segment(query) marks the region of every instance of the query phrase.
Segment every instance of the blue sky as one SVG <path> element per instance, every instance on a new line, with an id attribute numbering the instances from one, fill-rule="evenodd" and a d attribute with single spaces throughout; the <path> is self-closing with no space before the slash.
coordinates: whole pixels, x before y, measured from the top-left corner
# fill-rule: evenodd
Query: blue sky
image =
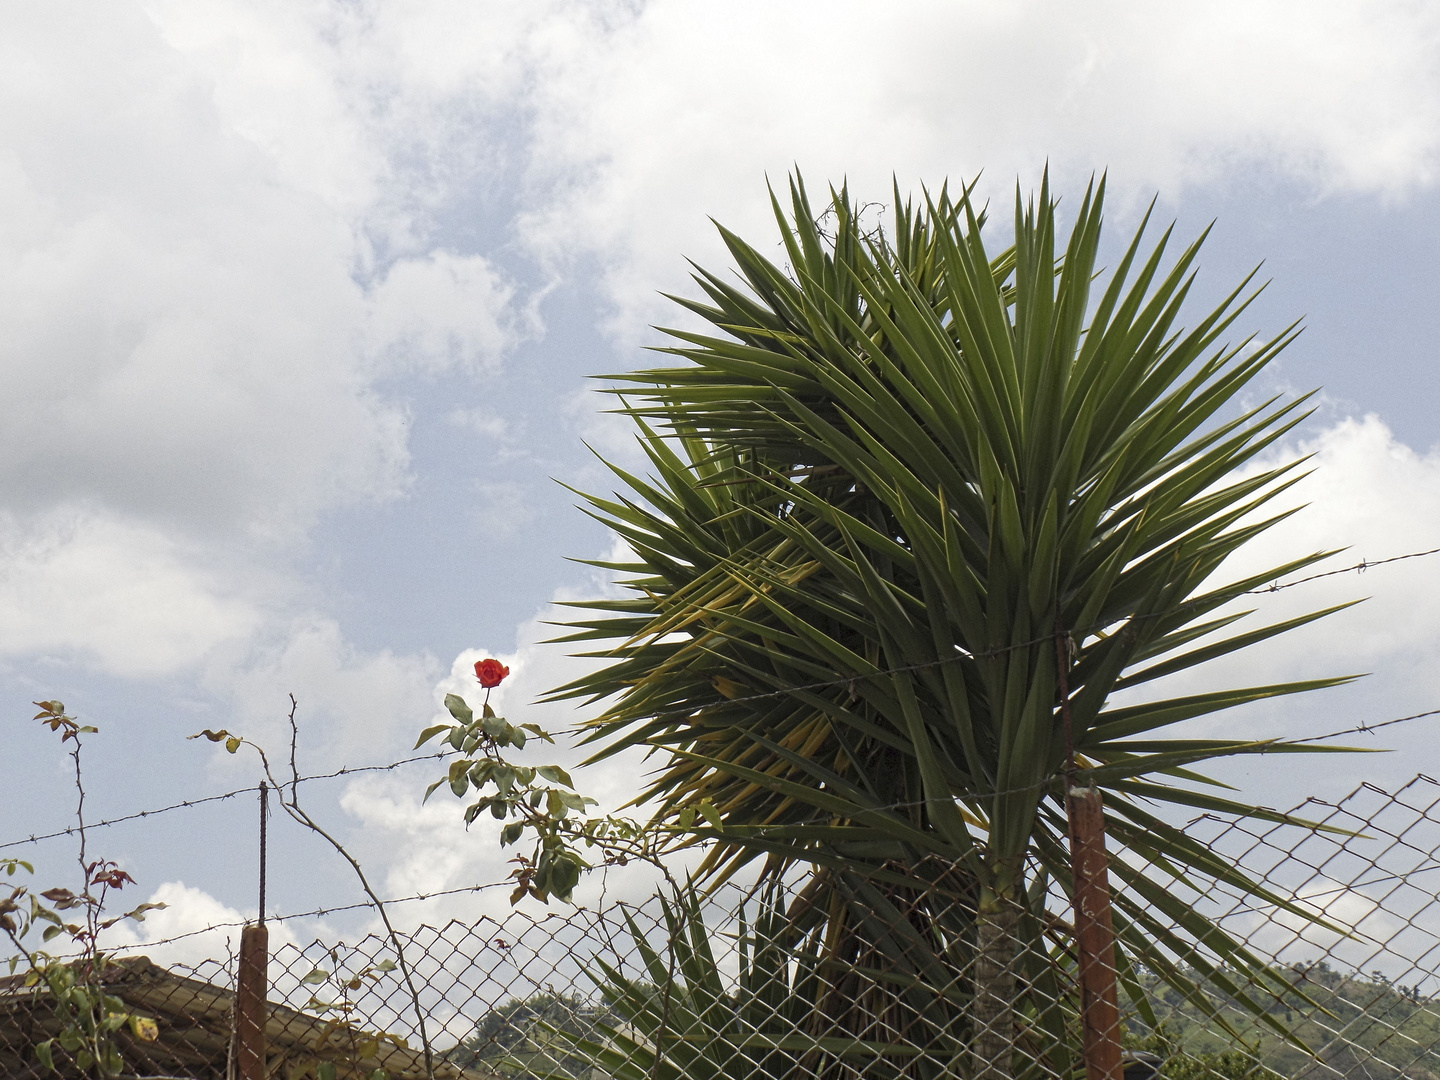
<path id="1" fill-rule="evenodd" d="M 102 731 L 87 746 L 91 814 L 109 816 L 254 783 L 254 764 L 183 739 L 203 727 L 229 727 L 281 748 L 288 692 L 301 700 L 301 761 L 313 772 L 401 757 L 470 661 L 493 652 L 516 668 L 501 697 L 510 715 L 566 727 L 577 715 L 527 703 L 576 668 L 556 650 L 537 647 L 551 601 L 595 594 L 605 582 L 568 558 L 601 558 L 612 543 L 556 480 L 591 489 L 607 482 L 589 449 L 626 461 L 630 439 L 586 379 L 646 363 L 651 324 L 672 318 L 658 292 L 685 289 L 685 257 L 723 267 L 710 216 L 756 239 L 768 236 L 765 184 L 798 164 L 814 187 L 846 177 L 862 198 L 975 176 L 1003 206 L 1048 163 L 1057 190 L 1077 199 L 1092 172 L 1109 169 L 1111 241 L 1129 234 L 1150 197 L 1186 240 L 1215 220 L 1196 301 L 1213 298 L 1259 262 L 1273 283 L 1245 320 L 1245 331 L 1272 332 L 1303 315 L 1308 330 L 1271 373 L 1268 389 L 1324 389 L 1317 415 L 1283 453 L 1314 452 L 1320 468 L 1300 493 L 1312 506 L 1254 555 L 1341 545 L 1370 560 L 1440 545 L 1434 242 L 1440 226 L 1440 14 L 1410 3 L 971 3 L 391 2 L 152 2 L 7 8 L 0 40 L 0 358 L 7 423 L 0 438 L 0 767 L 7 792 L 0 841 L 64 826 L 73 796 L 55 740 L 29 720 L 33 698 L 60 698 Z M 1368 605 L 1208 678 L 1374 671 L 1354 688 L 1221 721 L 1261 732 L 1308 733 L 1440 706 L 1431 660 L 1440 637 L 1440 560 L 1402 564 L 1284 594 L 1267 613 L 1371 594 Z M 462 833 L 452 803 L 418 806 L 428 773 L 411 771 L 313 785 L 310 805 L 355 843 L 389 893 L 448 888 L 504 874 L 489 832 Z M 253 810 L 227 803 L 97 834 L 95 844 L 173 902 L 156 933 L 253 908 Z M 1258 800 L 1280 804 L 1436 768 L 1429 728 L 1416 724 L 1380 740 L 1406 752 L 1295 769 L 1270 761 L 1228 775 Z M 355 899 L 338 862 L 277 826 L 271 897 L 285 911 Z M 583 785 L 614 806 L 636 783 L 633 765 L 592 773 Z M 66 871 L 66 846 L 31 848 L 48 882 Z"/>

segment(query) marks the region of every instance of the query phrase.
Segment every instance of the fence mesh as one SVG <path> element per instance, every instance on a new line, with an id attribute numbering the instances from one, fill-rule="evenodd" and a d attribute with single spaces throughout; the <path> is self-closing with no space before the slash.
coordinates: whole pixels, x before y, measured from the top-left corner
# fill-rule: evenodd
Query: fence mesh
<path id="1" fill-rule="evenodd" d="M 269 955 L 268 1076 L 289 1078 L 464 1077 L 564 1080 L 675 1080 L 777 1077 L 1039 1079 L 1080 1076 L 1078 1002 L 1066 898 L 1054 885 L 1013 910 L 978 913 L 975 893 L 958 874 L 926 865 L 906 868 L 911 885 L 812 874 L 764 890 L 731 884 L 701 898 L 663 893 L 645 901 L 422 924 L 401 936 L 410 982 L 388 937 L 278 945 Z M 1210 916 L 1248 951 L 1249 965 L 1202 940 L 1175 947 L 1170 958 L 1203 989 L 1188 994 L 1153 970 L 1132 968 L 1121 1001 L 1126 1078 L 1440 1080 L 1440 785 L 1423 775 L 1392 794 L 1365 784 L 1335 804 L 1311 799 L 1290 814 L 1321 825 L 1199 817 L 1185 831 L 1264 884 L 1269 900 L 1147 868 L 1178 908 Z M 124 953 L 102 974 L 107 989 L 137 1016 L 156 1020 L 155 1036 L 128 1023 L 114 1035 L 129 1075 L 227 1080 L 234 1075 L 235 956 L 221 956 L 187 967 Z M 81 1076 L 73 1059 L 57 1047 L 54 1072 L 38 1063 L 34 1046 L 59 1030 L 51 1001 L 20 973 L 0 979 L 0 1072 L 6 1077 Z M 414 986 L 431 1053 L 429 1066 L 410 984 Z"/>

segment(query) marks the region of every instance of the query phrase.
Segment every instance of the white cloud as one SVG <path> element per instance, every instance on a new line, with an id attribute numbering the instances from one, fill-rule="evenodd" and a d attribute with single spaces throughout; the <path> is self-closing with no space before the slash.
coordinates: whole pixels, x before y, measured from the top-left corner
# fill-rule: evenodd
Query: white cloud
<path id="1" fill-rule="evenodd" d="M 1352 565 L 1440 547 L 1440 450 L 1421 453 L 1397 441 L 1385 423 L 1373 414 L 1361 419 L 1348 419 L 1299 444 L 1299 453 L 1312 456 L 1313 473 L 1294 489 L 1293 501 L 1308 503 L 1306 510 L 1249 544 L 1242 558 L 1253 567 L 1311 550 L 1346 548 L 1325 567 Z M 1276 610 L 1301 610 L 1368 596 L 1364 603 L 1342 615 L 1306 646 L 1308 654 L 1324 661 L 1366 664 L 1381 662 L 1408 667 L 1433 654 L 1440 641 L 1440 561 L 1433 557 L 1394 564 L 1360 575 L 1338 575 L 1276 595 Z"/>
<path id="2" fill-rule="evenodd" d="M 447 421 L 458 428 L 471 430 L 477 434 L 492 439 L 506 439 L 511 433 L 514 423 L 508 418 L 481 407 L 467 409 L 458 408 L 451 411 L 447 416 Z"/>
<path id="3" fill-rule="evenodd" d="M 182 59 L 209 98 L 219 124 L 254 147 L 269 161 L 285 186 L 314 193 L 342 214 L 362 213 L 379 198 L 384 176 L 383 152 L 365 126 L 369 101 L 360 87 L 343 83 L 338 45 L 346 25 L 342 7 L 326 4 L 242 3 L 220 0 L 179 3 L 171 0 L 146 0 L 137 6 L 169 49 Z"/>
<path id="4" fill-rule="evenodd" d="M 1351 732 L 1332 743 L 1398 752 L 1351 758 L 1303 759 L 1267 756 L 1234 759 L 1201 770 L 1240 788 L 1239 799 L 1284 809 L 1312 796 L 1339 799 L 1363 780 L 1392 790 L 1433 767 L 1434 717 L 1365 733 L 1354 729 L 1440 708 L 1433 670 L 1440 639 L 1440 555 L 1324 577 L 1276 592 L 1246 597 L 1234 608 L 1255 611 L 1228 632 L 1252 630 L 1361 598 L 1364 602 L 1304 627 L 1129 692 L 1131 699 L 1179 696 L 1219 689 L 1360 674 L 1366 676 L 1347 686 L 1263 701 L 1186 723 L 1181 732 L 1188 737 L 1251 738 L 1310 738 L 1333 732 Z M 1311 455 L 1311 474 L 1277 500 L 1275 509 L 1304 505 L 1300 511 L 1248 543 L 1220 569 L 1216 582 L 1248 576 L 1313 552 L 1345 547 L 1342 553 L 1289 579 L 1440 547 L 1440 452 L 1420 453 L 1398 441 L 1381 420 L 1372 416 L 1342 421 L 1281 449 L 1246 471 L 1246 475 L 1302 454 Z"/>
<path id="5" fill-rule="evenodd" d="M 287 719 L 290 693 L 296 694 L 302 753 L 309 760 L 326 762 L 324 772 L 338 767 L 376 764 L 411 746 L 411 729 L 427 715 L 427 703 L 437 666 L 430 657 L 400 654 L 387 650 L 364 652 L 346 640 L 335 620 L 310 612 L 233 647 L 215 650 L 207 661 L 202 684 L 226 704 L 227 725 L 270 751 L 272 764 L 281 765 L 290 737 Z"/>
<path id="6" fill-rule="evenodd" d="M 1428 911 L 1391 911 L 1361 889 L 1316 876 L 1287 900 L 1329 925 L 1321 925 L 1302 916 L 1267 904 L 1256 907 L 1241 905 L 1243 913 L 1228 920 L 1230 931 L 1243 938 L 1249 947 L 1281 964 L 1313 962 L 1318 959 L 1359 971 L 1385 970 L 1393 977 L 1412 974 L 1411 963 L 1404 958 L 1403 948 L 1415 942 L 1399 940 L 1410 930 L 1412 939 L 1417 933 L 1433 939 L 1433 929 L 1421 930 L 1411 924 L 1417 919 L 1426 924 L 1434 922 Z"/>
<path id="7" fill-rule="evenodd" d="M 434 247 L 394 171 L 401 138 L 381 104 L 396 93 L 357 42 L 365 22 L 337 4 L 156 3 L 7 12 L 0 53 L 0 195 L 8 209 L 0 228 L 0 405 L 8 419 L 0 438 L 0 587 L 8 590 L 0 650 L 14 654 L 60 650 L 93 657 L 112 673 L 142 677 L 197 664 L 213 649 L 259 632 L 262 651 L 303 605 L 302 589 L 283 561 L 319 519 L 337 507 L 396 497 L 409 485 L 408 415 L 378 384 L 398 374 L 494 371 L 504 350 L 537 326 L 493 265 L 481 256 Z M 373 247 L 377 236 L 397 259 L 387 265 Z M 423 127 L 412 115 L 406 142 Z"/>
<path id="8" fill-rule="evenodd" d="M 262 618 L 254 605 L 193 564 L 192 553 L 156 529 L 74 509 L 62 509 L 39 518 L 21 519 L 10 513 L 0 517 L 0 653 L 19 655 L 47 652 L 77 654 L 107 670 L 134 676 L 162 675 L 191 664 L 216 647 L 249 636 Z"/>
<path id="9" fill-rule="evenodd" d="M 161 966 L 178 965 L 201 966 L 202 976 L 223 982 L 230 973 L 218 967 L 226 957 L 238 955 L 240 932 L 243 923 L 255 920 L 255 909 L 244 912 L 229 906 L 204 891 L 178 880 L 162 883 L 146 902 L 166 905 L 163 909 L 147 912 L 142 923 L 123 919 L 105 934 L 104 945 L 110 949 L 120 948 L 128 955 L 142 954 Z M 297 944 L 293 926 L 286 922 L 268 922 L 271 955 L 284 946 Z"/>
<path id="10" fill-rule="evenodd" d="M 1159 188 L 1170 194 L 1254 168 L 1294 179 L 1315 193 L 1343 190 L 1398 194 L 1433 182 L 1440 143 L 1440 76 L 1433 62 L 1440 26 L 1434 10 L 1405 3 L 1238 3 L 1159 6 L 1119 0 L 1081 7 L 1045 0 L 1006 5 L 929 0 L 893 4 L 757 2 L 702 8 L 675 0 L 652 0 L 625 16 L 574 8 L 536 46 L 534 184 L 528 230 L 535 245 L 559 258 L 581 250 L 598 258 L 626 326 L 642 325 L 656 312 L 655 290 L 680 281 L 682 252 L 706 265 L 726 263 L 706 218 L 710 215 L 762 246 L 772 233 L 762 175 L 779 182 L 797 161 L 818 191 L 847 176 L 860 197 L 889 200 L 892 171 L 903 186 L 969 178 L 983 169 L 1003 208 L 1016 174 L 1033 181 L 1048 159 L 1066 191 L 1106 166 L 1122 193 Z"/>
<path id="11" fill-rule="evenodd" d="M 1246 544 L 1221 570 L 1222 578 L 1244 577 L 1315 551 L 1345 549 L 1327 561 L 1288 579 L 1440 547 L 1440 450 L 1422 454 L 1398 441 L 1378 416 L 1347 419 L 1281 451 L 1241 473 L 1247 476 L 1296 456 L 1310 456 L 1310 474 L 1277 500 L 1273 511 L 1300 505 L 1303 509 Z M 1246 623 L 1275 622 L 1363 597 L 1355 607 L 1204 668 L 1169 685 L 1176 690 L 1189 679 L 1270 682 L 1291 678 L 1371 670 L 1377 673 L 1365 683 L 1379 702 L 1400 703 L 1434 691 L 1428 663 L 1440 644 L 1440 555 L 1327 577 L 1280 591 L 1247 598 L 1244 606 L 1257 609 Z"/>
<path id="12" fill-rule="evenodd" d="M 327 506 L 396 491 L 406 459 L 398 415 L 369 391 L 356 366 L 349 329 L 362 314 L 363 294 L 350 275 L 355 249 L 350 224 L 311 192 L 283 184 L 272 160 L 219 121 L 203 80 L 132 12 L 116 6 L 72 26 L 60 20 L 10 28 L 0 95 L 13 102 L 0 124 L 8 160 L 0 193 L 12 208 L 0 242 L 5 412 L 0 491 L 12 506 L 78 497 L 204 531 L 239 528 L 265 535 L 302 528 Z M 42 68 L 54 84 L 33 81 Z"/>
<path id="13" fill-rule="evenodd" d="M 389 361 L 379 371 L 491 367 L 514 338 L 504 313 L 514 293 L 481 256 L 422 250 L 384 269 L 369 292 L 354 278 L 373 258 L 361 235 L 388 173 L 388 151 L 347 88 L 318 26 L 282 8 L 212 11 L 181 4 L 162 31 L 122 5 L 72 25 L 59 18 L 19 20 L 6 36 L 7 59 L 0 95 L 15 102 L 0 121 L 0 192 L 10 210 L 0 232 L 5 413 L 0 491 L 13 503 L 82 496 L 184 525 L 289 532 L 336 504 L 394 494 L 403 482 L 407 456 L 402 414 L 373 391 L 376 357 Z"/>
<path id="14" fill-rule="evenodd" d="M 516 331 L 501 320 L 515 293 L 480 256 L 461 256 L 437 250 L 424 257 L 401 259 L 392 265 L 370 294 L 370 348 L 376 354 L 390 359 L 387 369 L 441 371 L 457 368 L 476 370 L 494 369 L 503 350 L 515 342 Z"/>

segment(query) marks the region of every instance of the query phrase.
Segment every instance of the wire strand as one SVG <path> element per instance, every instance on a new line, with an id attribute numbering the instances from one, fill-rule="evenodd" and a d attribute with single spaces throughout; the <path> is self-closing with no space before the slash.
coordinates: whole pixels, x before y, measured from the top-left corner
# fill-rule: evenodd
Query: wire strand
<path id="1" fill-rule="evenodd" d="M 508 881 L 499 881 L 413 894 L 384 900 L 385 905 L 421 902 L 443 897 L 477 893 L 513 885 Z M 1323 740 L 1350 734 L 1364 733 L 1440 714 L 1439 708 L 1377 723 L 1365 723 L 1306 739 L 1288 740 L 1290 744 Z M 346 904 L 324 906 L 301 912 L 264 915 L 264 920 L 285 922 L 377 907 L 375 901 L 367 900 Z M 131 951 L 165 945 L 222 929 L 242 928 L 249 923 L 242 921 L 215 924 L 171 937 L 113 947 L 110 952 Z M 1267 816 L 1281 819 L 1280 824 L 1308 825 L 1307 820 L 1296 815 L 1298 810 L 1286 811 L 1261 806 L 1254 808 Z M 866 812 L 882 812 L 917 808 L 925 805 L 924 800 L 912 800 L 864 808 Z M 994 797 L 1031 790 L 1040 785 L 1029 785 L 1022 787 L 983 793 L 979 797 Z M 1220 822 L 1226 821 L 1208 812 L 1194 820 L 1211 819 Z M 364 771 L 352 768 L 349 772 Z"/>
<path id="2" fill-rule="evenodd" d="M 85 824 L 86 831 L 152 817 L 182 809 L 188 809 L 211 803 L 232 799 L 242 795 L 258 792 L 261 786 L 257 784 L 211 796 L 185 800 L 165 806 L 144 810 L 113 818 Z M 407 758 L 383 765 L 342 768 L 332 772 L 299 777 L 298 782 L 303 783 L 365 773 L 390 771 L 415 762 L 440 759 L 452 755 L 447 751 Z M 79 826 L 72 826 L 49 833 L 37 834 L 0 844 L 1 850 L 77 834 Z"/>
<path id="3" fill-rule="evenodd" d="M 862 680 L 925 670 L 958 660 L 990 659 L 1005 653 L 1052 642 L 1053 632 L 1029 640 L 976 653 L 958 653 L 954 656 L 844 677 L 791 686 L 776 690 L 726 699 L 725 705 L 737 705 L 789 696 L 797 693 L 852 685 Z M 1349 573 L 1360 573 L 1377 566 L 1440 554 L 1440 547 L 1372 561 L 1364 560 L 1350 566 L 1314 574 L 1295 580 L 1237 593 L 1236 597 L 1247 595 L 1267 595 L 1323 578 Z M 230 799 L 260 790 L 260 785 L 253 785 L 215 795 L 193 799 L 87 824 L 87 830 L 101 828 Z M 332 772 L 299 777 L 297 782 L 302 783 L 364 773 L 390 771 L 415 762 L 441 759 L 452 755 L 445 751 L 402 759 L 385 765 L 342 768 Z M 1440 709 L 1303 739 L 1285 740 L 1285 744 L 1317 742 L 1347 734 L 1368 733 L 1391 725 L 1440 714 Z M 54 831 L 0 843 L 3 850 L 77 834 L 78 826 Z M 699 709 L 689 707 L 644 713 L 645 718 L 691 715 Z M 1164 617 L 1182 612 L 1188 605 L 1182 604 L 1165 611 L 1132 617 L 1123 621 L 1128 624 L 1139 619 Z M 1105 628 L 1098 626 L 1071 629 L 1071 634 L 1086 633 Z"/>
<path id="4" fill-rule="evenodd" d="M 239 929 L 249 924 L 247 920 L 214 924 L 170 937 L 116 946 L 106 950 L 112 953 L 129 952 L 166 945 L 223 929 Z M 1440 714 L 1439 708 L 1377 723 L 1366 723 L 1305 739 L 1288 740 L 1278 745 L 1314 742 L 1350 734 L 1374 732 L 1379 729 Z M 413 894 L 384 900 L 385 905 L 421 902 L 437 898 L 481 892 L 513 885 L 508 880 Z M 264 921 L 285 922 L 377 907 L 375 901 L 367 900 L 345 904 L 324 906 L 301 912 L 262 915 Z M 426 755 L 390 765 L 348 769 L 301 779 L 318 779 L 391 768 L 416 761 L 445 755 Z M 1266 816 L 1281 819 L 1279 823 L 1306 826 L 1311 824 L 1294 812 L 1260 806 L 1255 808 Z M 867 813 L 883 812 L 918 808 L 926 805 L 922 799 L 861 808 Z M 1040 784 L 980 793 L 970 796 L 985 798 L 1018 793 L 1054 783 L 1052 778 Z M 1208 812 L 1193 821 L 1209 819 L 1221 822 L 1226 820 Z M 237 792 L 227 793 L 227 797 L 258 789 L 248 788 Z M 774 826 L 774 831 L 788 826 Z"/>
<path id="5" fill-rule="evenodd" d="M 217 923 L 170 937 L 114 946 L 105 951 L 111 954 L 165 945 L 224 929 L 241 929 L 251 924 L 248 920 Z M 386 906 L 423 901 L 449 896 L 482 892 L 502 887 L 513 887 L 513 882 L 499 881 L 386 899 L 381 902 Z M 272 913 L 264 917 L 267 922 L 285 922 L 308 918 L 318 918 L 333 914 L 363 909 L 374 909 L 379 906 L 369 899 L 359 902 L 321 907 L 307 911 L 284 914 Z"/>
<path id="6" fill-rule="evenodd" d="M 737 705 L 784 697 L 800 692 L 853 685 L 862 680 L 926 670 L 956 661 L 993 659 L 1007 653 L 1053 642 L 1056 636 L 1053 631 L 1024 641 L 977 652 L 958 652 L 952 656 L 838 678 L 797 685 L 726 699 L 724 704 Z M 1351 572 L 1361 573 L 1370 568 L 1400 561 L 1440 554 L 1440 547 L 1374 561 L 1363 560 L 1351 566 L 1312 575 L 1293 581 L 1237 592 L 1232 598 L 1268 595 L 1323 578 Z M 1162 611 L 1070 629 L 1069 634 L 1084 636 L 1115 626 L 1124 627 L 1145 620 L 1168 617 L 1184 612 L 1188 608 L 1211 602 L 1207 598 L 1182 603 Z M 647 711 L 632 719 L 654 719 L 669 716 L 690 716 L 708 705 Z"/>

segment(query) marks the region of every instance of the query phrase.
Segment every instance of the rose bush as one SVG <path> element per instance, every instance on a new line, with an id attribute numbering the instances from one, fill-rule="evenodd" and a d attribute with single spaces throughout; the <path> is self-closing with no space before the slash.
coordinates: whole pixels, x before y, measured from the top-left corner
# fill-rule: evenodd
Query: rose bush
<path id="1" fill-rule="evenodd" d="M 457 694 L 445 694 L 444 705 L 454 722 L 438 724 L 422 730 L 415 745 L 417 749 L 438 735 L 457 755 L 450 759 L 446 774 L 427 788 L 424 799 L 446 785 L 457 798 L 475 797 L 463 813 L 467 828 L 486 812 L 503 824 L 499 838 L 501 847 L 517 844 L 528 831 L 535 837 L 533 851 L 514 856 L 512 904 L 528 896 L 548 904 L 550 896 L 573 904 L 572 894 L 583 873 L 595 867 L 580 849 L 598 849 L 601 865 L 625 865 L 633 858 L 651 863 L 678 889 L 658 854 L 658 847 L 678 832 L 689 831 L 699 815 L 712 829 L 722 829 L 721 817 L 708 800 L 682 814 L 678 827 L 654 829 L 622 817 L 584 817 L 597 800 L 580 794 L 566 770 L 557 765 L 518 765 L 506 759 L 505 750 L 524 750 L 531 737 L 553 744 L 555 739 L 535 723 L 511 724 L 489 705 L 490 692 L 511 672 L 509 668 L 491 657 L 474 664 L 475 676 L 487 694 L 478 711 Z M 229 733 L 206 733 L 217 740 Z"/>

